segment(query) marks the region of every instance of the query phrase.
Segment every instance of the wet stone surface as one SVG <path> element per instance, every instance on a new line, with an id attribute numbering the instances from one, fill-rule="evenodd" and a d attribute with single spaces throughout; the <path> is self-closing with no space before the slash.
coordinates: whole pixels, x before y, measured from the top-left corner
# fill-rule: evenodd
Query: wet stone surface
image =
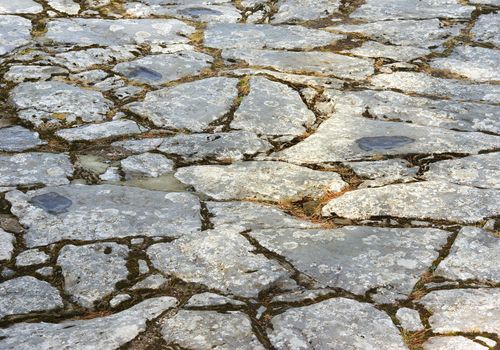
<path id="1" fill-rule="evenodd" d="M 500 119 L 500 1 L 491 0 L 0 0 L 0 350 L 149 350 L 153 349 L 382 350 L 495 350 L 499 343 L 499 315 Z"/>

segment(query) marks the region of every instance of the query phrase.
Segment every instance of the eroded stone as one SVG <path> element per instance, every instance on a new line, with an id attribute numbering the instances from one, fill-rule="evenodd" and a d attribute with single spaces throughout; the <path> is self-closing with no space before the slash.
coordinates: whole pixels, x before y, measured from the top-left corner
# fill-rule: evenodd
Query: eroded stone
<path id="1" fill-rule="evenodd" d="M 143 153 L 143 154 L 131 156 L 121 161 L 121 167 L 127 177 L 131 177 L 138 176 L 157 177 L 169 172 L 173 172 L 174 162 L 163 155 L 151 153 Z"/>
<path id="2" fill-rule="evenodd" d="M 13 127 L 0 128 L 0 151 L 13 152 L 18 152 L 34 148 L 41 145 L 47 144 L 39 138 L 39 134 L 37 132 L 33 132 L 23 127 L 19 126 L 11 126 Z"/>
<path id="3" fill-rule="evenodd" d="M 112 121 L 76 127 L 67 129 L 57 130 L 56 135 L 69 142 L 82 141 L 91 141 L 99 139 L 129 135 L 138 134 L 147 130 L 135 122 L 130 120 L 121 119 Z"/>

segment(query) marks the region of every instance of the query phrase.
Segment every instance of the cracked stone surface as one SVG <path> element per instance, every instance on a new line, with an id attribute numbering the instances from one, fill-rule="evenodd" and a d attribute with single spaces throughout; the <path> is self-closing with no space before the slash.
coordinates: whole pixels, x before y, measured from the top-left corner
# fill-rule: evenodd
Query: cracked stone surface
<path id="1" fill-rule="evenodd" d="M 150 153 L 146 153 L 138 155 L 131 156 L 121 161 L 121 166 L 122 170 L 127 176 L 132 177 L 136 176 L 157 177 L 166 173 L 173 171 L 173 167 L 174 163 L 169 159 L 163 155 Z"/>
<path id="2" fill-rule="evenodd" d="M 462 336 L 450 336 L 448 337 L 443 336 L 439 337 L 433 337 L 431 338 L 423 344 L 423 350 L 444 350 L 448 349 L 465 350 L 487 350 L 488 348 L 477 343 L 469 339 Z"/>
<path id="3" fill-rule="evenodd" d="M 115 121 L 106 122 L 98 124 L 94 124 L 72 128 L 59 130 L 55 134 L 68 142 L 81 141 L 92 141 L 98 139 L 129 135 L 138 134 L 145 130 L 135 122 L 130 120 L 117 120 Z"/>
<path id="4" fill-rule="evenodd" d="M 401 326 L 406 330 L 414 332 L 419 331 L 425 329 L 421 321 L 419 313 L 417 310 L 406 308 L 400 308 L 396 313 L 397 318 L 400 322 Z"/>
<path id="5" fill-rule="evenodd" d="M 42 6 L 38 3 L 32 0 L 19 0 L 14 2 L 7 0 L 0 0 L 0 14 L 28 14 L 39 13 L 43 10 Z"/>
<path id="6" fill-rule="evenodd" d="M 9 152 L 17 152 L 24 151 L 30 149 L 35 148 L 46 143 L 39 138 L 39 134 L 37 132 L 33 132 L 23 127 L 19 126 L 11 126 L 13 127 L 0 128 L 0 151 Z"/>
<path id="7" fill-rule="evenodd" d="M 15 237 L 10 233 L 5 231 L 0 228 L 0 260 L 10 260 L 14 251 L 14 249 Z"/>

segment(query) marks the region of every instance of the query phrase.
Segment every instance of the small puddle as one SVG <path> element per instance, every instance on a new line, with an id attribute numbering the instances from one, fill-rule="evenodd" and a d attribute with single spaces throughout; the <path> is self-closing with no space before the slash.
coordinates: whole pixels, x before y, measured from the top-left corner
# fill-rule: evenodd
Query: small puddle
<path id="1" fill-rule="evenodd" d="M 364 137 L 359 139 L 355 141 L 361 149 L 365 151 L 380 150 L 386 150 L 400 147 L 407 144 L 413 143 L 415 140 L 411 138 L 404 136 L 378 136 L 374 137 Z"/>
<path id="2" fill-rule="evenodd" d="M 47 212 L 51 214 L 58 214 L 62 213 L 67 212 L 67 208 L 68 208 L 73 204 L 70 199 L 59 194 L 55 192 L 51 192 L 32 197 L 29 202 L 34 205 L 45 210 Z"/>
<path id="3" fill-rule="evenodd" d="M 129 78 L 141 78 L 152 81 L 157 81 L 162 79 L 162 74 L 148 68 L 141 66 L 137 66 L 129 71 L 127 74 Z"/>

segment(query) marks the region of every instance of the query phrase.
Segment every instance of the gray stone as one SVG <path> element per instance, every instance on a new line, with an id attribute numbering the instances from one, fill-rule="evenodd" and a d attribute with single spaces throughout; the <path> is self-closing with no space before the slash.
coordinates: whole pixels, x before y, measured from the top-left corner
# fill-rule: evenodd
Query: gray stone
<path id="1" fill-rule="evenodd" d="M 72 0 L 47 0 L 48 4 L 54 9 L 60 12 L 71 15 L 77 15 L 80 10 L 80 5 L 74 1 Z"/>
<path id="2" fill-rule="evenodd" d="M 133 81 L 154 85 L 159 85 L 185 77 L 200 74 L 204 69 L 208 69 L 213 62 L 213 58 L 206 54 L 194 51 L 183 51 L 175 53 L 167 54 L 151 55 L 143 57 L 133 61 L 120 63 L 113 68 L 114 71 L 124 76 Z"/>
<path id="3" fill-rule="evenodd" d="M 0 348 L 8 350 L 59 349 L 101 349 L 106 350 L 116 349 L 132 340 L 142 332 L 146 330 L 146 323 L 168 310 L 176 306 L 177 300 L 171 297 L 161 297 L 148 299 L 128 309 L 115 314 L 99 318 L 84 320 L 71 320 L 58 323 L 21 323 L 0 330 Z"/>
<path id="4" fill-rule="evenodd" d="M 273 15 L 272 22 L 275 23 L 291 23 L 295 22 L 313 20 L 327 17 L 338 11 L 342 1 L 336 0 L 280 0 L 276 2 L 277 12 Z"/>
<path id="5" fill-rule="evenodd" d="M 242 302 L 237 300 L 232 299 L 228 297 L 213 293 L 207 292 L 199 294 L 193 295 L 188 301 L 184 307 L 205 307 L 226 305 L 243 306 L 246 304 Z"/>
<path id="6" fill-rule="evenodd" d="M 461 80 L 437 78 L 420 72 L 396 72 L 391 74 L 379 74 L 371 78 L 371 83 L 375 88 L 384 89 L 397 89 L 405 92 L 425 95 L 435 97 L 443 97 L 466 101 L 483 101 L 489 103 L 500 103 L 500 86 L 491 84 L 471 84 Z"/>
<path id="7" fill-rule="evenodd" d="M 490 347 L 495 347 L 497 343 L 493 340 L 492 339 L 480 336 L 476 336 L 475 339 L 476 340 Z"/>
<path id="8" fill-rule="evenodd" d="M 138 176 L 153 177 L 157 177 L 166 173 L 173 171 L 174 166 L 174 162 L 163 155 L 151 153 L 143 153 L 143 154 L 131 156 L 121 161 L 121 167 L 126 176 L 131 177 Z"/>
<path id="9" fill-rule="evenodd" d="M 99 175 L 99 178 L 103 181 L 112 182 L 116 182 L 120 181 L 121 178 L 119 172 L 119 168 L 117 167 L 109 167 L 103 174 Z"/>
<path id="10" fill-rule="evenodd" d="M 181 182 L 194 186 L 196 190 L 206 194 L 217 200 L 244 199 L 264 200 L 277 202 L 283 200 L 297 201 L 307 197 L 319 197 L 327 191 L 338 192 L 347 186 L 338 173 L 317 171 L 295 165 L 282 162 L 254 161 L 250 162 L 241 162 L 226 166 L 214 165 L 191 166 L 178 169 L 175 175 Z"/>
<path id="11" fill-rule="evenodd" d="M 117 141 L 112 143 L 112 146 L 122 148 L 127 151 L 138 154 L 151 151 L 157 150 L 160 145 L 164 142 L 165 138 L 145 138 L 143 139 L 131 140 Z M 185 136 L 180 134 L 179 134 L 179 136 Z"/>
<path id="12" fill-rule="evenodd" d="M 311 290 L 307 289 L 299 289 L 301 290 L 294 291 L 279 295 L 275 296 L 270 302 L 285 303 L 302 302 L 310 300 L 314 300 L 320 297 L 326 296 L 332 293 L 332 290 L 328 289 L 315 289 Z"/>
<path id="13" fill-rule="evenodd" d="M 411 332 L 415 332 L 420 331 L 424 329 L 424 327 L 420 318 L 419 312 L 417 310 L 406 308 L 401 308 L 396 312 L 396 316 L 400 323 L 402 328 L 406 330 Z"/>
<path id="14" fill-rule="evenodd" d="M 0 14 L 24 14 L 39 13 L 43 11 L 43 7 L 38 3 L 32 0 L 16 0 L 15 2 L 7 0 L 0 0 Z"/>
<path id="15" fill-rule="evenodd" d="M 34 265 L 43 264 L 47 262 L 50 258 L 50 256 L 44 252 L 36 249 L 27 250 L 22 252 L 17 255 L 16 260 L 16 266 L 20 267 L 24 267 Z"/>
<path id="16" fill-rule="evenodd" d="M 500 191 L 491 189 L 479 189 L 472 187 L 462 186 L 436 181 L 405 184 L 398 184 L 390 185 L 379 188 L 371 188 L 352 191 L 330 201 L 321 211 L 324 216 L 335 214 L 341 217 L 352 219 L 367 219 L 378 216 L 388 216 L 404 218 L 443 220 L 464 223 L 472 223 L 480 221 L 486 218 L 500 215 Z"/>
<path id="17" fill-rule="evenodd" d="M 108 100 L 99 92 L 81 88 L 81 87 L 57 81 L 43 81 L 41 82 L 29 82 L 21 83 L 11 91 L 10 98 L 14 106 L 18 111 L 19 117 L 37 126 L 41 126 L 45 124 L 60 124 L 62 120 L 66 123 L 73 123 L 80 119 L 85 122 L 91 122 L 104 120 L 108 112 L 112 106 L 112 102 Z"/>
<path id="18" fill-rule="evenodd" d="M 73 44 L 86 46 L 95 45 L 109 45 L 142 44 L 146 43 L 153 44 L 169 44 L 184 43 L 188 42 L 187 36 L 194 32 L 195 28 L 175 19 L 120 19 L 116 20 L 85 18 L 80 18 L 68 19 L 64 18 L 50 20 L 47 24 L 47 32 L 44 34 L 44 38 L 60 44 Z"/>
<path id="19" fill-rule="evenodd" d="M 329 349 L 334 350 L 357 349 L 400 350 L 407 349 L 399 332 L 388 315 L 369 304 L 343 298 L 334 298 L 311 305 L 290 309 L 272 318 L 273 330 L 269 333 L 269 338 L 274 348 L 281 350 L 290 349 Z"/>
<path id="20" fill-rule="evenodd" d="M 230 110 L 238 94 L 236 86 L 239 80 L 232 78 L 218 77 L 210 78 L 182 84 L 173 87 L 150 92 L 146 96 L 144 102 L 138 102 L 127 105 L 126 108 L 135 113 L 152 121 L 156 126 L 160 127 L 180 129 L 186 129 L 200 132 L 204 130 L 213 122 L 225 116 Z"/>
<path id="21" fill-rule="evenodd" d="M 30 20 L 24 18 L 19 16 L 5 15 L 0 15 L 0 57 L 16 49 L 29 43 L 31 36 L 31 31 L 32 25 Z"/>
<path id="22" fill-rule="evenodd" d="M 422 48 L 410 46 L 403 46 L 385 45 L 377 42 L 371 41 L 366 41 L 359 47 L 345 51 L 354 55 L 358 56 L 376 58 L 382 57 L 392 59 L 398 61 L 409 61 L 415 59 L 419 57 L 425 56 L 431 53 L 431 51 L 425 48 Z"/>
<path id="23" fill-rule="evenodd" d="M 434 333 L 471 332 L 475 333 L 486 332 L 496 334 L 500 334 L 500 288 L 478 288 L 476 289 L 460 289 L 433 291 L 428 294 L 419 301 L 428 310 L 433 314 L 428 319 Z"/>
<path id="24" fill-rule="evenodd" d="M 347 162 L 343 164 L 350 168 L 359 176 L 373 180 L 380 179 L 388 179 L 391 181 L 399 181 L 408 178 L 412 178 L 416 175 L 419 168 L 417 167 L 411 167 L 407 161 L 400 159 L 387 159 L 389 160 L 357 162 Z"/>
<path id="25" fill-rule="evenodd" d="M 140 274 L 145 274 L 149 272 L 149 267 L 146 261 L 141 259 L 137 261 L 138 265 L 138 269 Z M 132 244 L 141 245 L 143 244 L 144 240 L 145 239 L 139 238 L 135 238 L 137 239 L 132 239 L 131 242 Z"/>
<path id="26" fill-rule="evenodd" d="M 63 301 L 57 289 L 48 283 L 29 276 L 24 276 L 9 280 L 0 284 L 0 319 L 10 315 L 27 314 L 25 313 L 47 311 L 63 307 Z"/>
<path id="27" fill-rule="evenodd" d="M 39 153 L 24 153 L 11 156 L 0 156 L 0 186 L 35 185 L 35 184 L 56 185 L 60 185 L 69 183 L 68 179 L 73 173 L 73 169 L 69 157 L 65 154 Z"/>
<path id="28" fill-rule="evenodd" d="M 129 250 L 127 246 L 114 243 L 97 243 L 97 244 L 78 246 L 72 245 L 66 245 L 60 250 L 57 263 L 61 268 L 64 281 L 64 289 L 67 294 L 71 295 L 72 300 L 83 307 L 92 309 L 95 302 L 100 300 L 115 290 L 115 283 L 127 279 L 128 271 L 126 266 Z"/>
<path id="29" fill-rule="evenodd" d="M 176 344 L 184 348 L 203 350 L 208 350 L 212 349 L 225 350 L 239 349 L 244 350 L 264 350 L 265 348 L 259 341 L 254 334 L 250 320 L 248 316 L 238 311 L 231 311 L 224 313 L 220 313 L 213 311 L 192 311 L 182 310 L 172 317 L 168 318 L 163 322 L 161 330 L 162 335 L 167 344 Z"/>
<path id="30" fill-rule="evenodd" d="M 491 188 L 500 189 L 500 152 L 476 155 L 461 158 L 441 161 L 429 165 L 429 170 L 424 174 L 424 178 L 428 180 L 435 180 L 446 181 L 462 185 L 472 186 L 482 188 Z"/>
<path id="31" fill-rule="evenodd" d="M 14 251 L 14 245 L 16 241 L 15 236 L 10 233 L 7 232 L 0 228 L 0 261 L 5 260 L 10 260 Z"/>
<path id="32" fill-rule="evenodd" d="M 75 128 L 63 129 L 56 132 L 57 136 L 62 138 L 67 141 L 71 142 L 78 141 L 91 141 L 99 139 L 129 135 L 138 134 L 147 130 L 131 120 L 120 119 L 112 121 L 76 127 Z"/>
<path id="33" fill-rule="evenodd" d="M 299 93 L 286 85 L 276 82 L 271 81 L 263 77 L 253 77 L 249 79 L 250 93 L 244 97 L 239 107 L 235 113 L 234 118 L 230 125 L 233 129 L 242 129 L 264 135 L 300 135 L 304 133 L 307 127 L 311 126 L 315 120 L 315 116 L 313 112 L 308 109 L 306 104 L 303 102 Z"/>
<path id="34" fill-rule="evenodd" d="M 53 267 L 45 266 L 47 267 L 43 267 L 36 270 L 36 273 L 44 277 L 49 277 L 53 275 L 54 273 L 54 269 Z"/>
<path id="35" fill-rule="evenodd" d="M 167 283 L 168 283 L 168 279 L 159 274 L 154 274 L 150 276 L 149 276 L 135 284 L 131 289 L 132 290 L 149 289 L 158 289 L 160 288 Z"/>
<path id="36" fill-rule="evenodd" d="M 283 257 L 297 269 L 315 280 L 317 288 L 333 287 L 340 288 L 362 296 L 369 290 L 384 290 L 394 295 L 391 299 L 404 298 L 410 293 L 420 277 L 438 256 L 442 246 L 446 244 L 449 232 L 426 228 L 394 229 L 363 226 L 347 226 L 342 228 L 326 230 L 316 229 L 295 229 L 291 228 L 281 229 L 254 230 L 248 234 L 258 241 L 260 245 Z"/>
<path id="37" fill-rule="evenodd" d="M 0 151 L 11 152 L 18 152 L 34 148 L 41 145 L 46 144 L 46 142 L 41 140 L 37 132 L 33 132 L 23 127 L 19 126 L 11 126 L 13 127 L 0 128 Z"/>
<path id="38" fill-rule="evenodd" d="M 26 246 L 31 247 L 45 245 L 63 240 L 94 240 L 140 236 L 159 237 L 163 236 L 172 237 L 177 237 L 195 232 L 201 229 L 200 210 L 199 202 L 194 195 L 186 193 L 167 193 L 130 187 L 107 185 L 88 186 L 82 185 L 69 185 L 58 187 L 46 188 L 26 193 L 13 191 L 6 194 L 6 198 L 12 205 L 12 211 L 19 219 L 21 224 L 27 228 L 25 236 Z M 53 215 L 29 203 L 31 198 L 49 192 L 55 192 L 71 200 L 74 204 L 64 213 Z"/>
<path id="39" fill-rule="evenodd" d="M 115 308 L 124 302 L 131 299 L 131 296 L 127 294 L 118 294 L 110 300 L 110 306 L 113 308 Z"/>
<path id="40" fill-rule="evenodd" d="M 479 17 L 471 31 L 473 35 L 473 40 L 482 43 L 490 43 L 500 47 L 500 34 L 498 28 L 500 25 L 500 14 L 494 12 L 492 13 L 486 14 L 479 16 Z"/>
<path id="41" fill-rule="evenodd" d="M 461 336 L 439 336 L 430 338 L 422 345 L 424 350 L 448 350 L 452 349 L 457 350 L 488 350 L 488 348 L 477 343 L 465 337 Z"/>
<path id="42" fill-rule="evenodd" d="M 67 74 L 69 72 L 65 69 L 60 67 L 50 66 L 24 65 L 15 65 L 10 67 L 8 71 L 5 73 L 4 78 L 7 80 L 18 83 L 23 82 L 27 80 L 49 80 L 52 76 L 63 75 Z"/>
<path id="43" fill-rule="evenodd" d="M 171 243 L 161 243 L 152 245 L 147 252 L 154 267 L 166 274 L 181 279 L 186 282 L 195 283 L 200 283 L 208 287 L 222 292 L 244 297 L 257 297 L 258 293 L 275 285 L 288 277 L 288 272 L 276 262 L 265 258 L 262 254 L 253 253 L 254 248 L 240 233 L 241 229 L 221 228 L 183 237 Z"/>
<path id="44" fill-rule="evenodd" d="M 459 46 L 454 48 L 454 49 L 450 56 L 431 60 L 430 65 L 432 68 L 450 71 L 450 72 L 464 76 L 471 80 L 483 82 L 492 81 L 500 81 L 500 72 L 493 67 L 500 65 L 500 51 L 497 50 L 479 47 L 465 46 Z"/>
<path id="45" fill-rule="evenodd" d="M 480 281 L 500 283 L 500 268 L 496 262 L 496 258 L 500 253 L 500 238 L 490 233 L 479 228 L 471 227 L 464 227 L 460 231 L 450 250 L 448 256 L 440 263 L 435 271 L 435 275 L 444 277 L 453 280 L 465 280 L 472 279 Z"/>
<path id="46" fill-rule="evenodd" d="M 269 50 L 244 49 L 227 49 L 222 51 L 222 57 L 227 60 L 242 60 L 253 66 L 259 66 L 270 67 L 280 71 L 288 72 L 313 73 L 318 73 L 326 75 L 331 75 L 340 78 L 359 80 L 365 79 L 374 73 L 373 62 L 371 59 L 358 58 L 341 55 L 329 52 L 324 52 L 314 51 L 304 52 Z"/>
<path id="47" fill-rule="evenodd" d="M 254 49 L 311 49 L 331 44 L 336 41 L 346 37 L 343 35 L 339 35 L 320 30 L 312 29 L 300 26 L 274 26 L 266 24 L 259 24 L 225 23 L 209 25 L 205 31 L 204 42 L 204 46 L 222 49 L 234 48 L 239 49 L 249 48 Z"/>

